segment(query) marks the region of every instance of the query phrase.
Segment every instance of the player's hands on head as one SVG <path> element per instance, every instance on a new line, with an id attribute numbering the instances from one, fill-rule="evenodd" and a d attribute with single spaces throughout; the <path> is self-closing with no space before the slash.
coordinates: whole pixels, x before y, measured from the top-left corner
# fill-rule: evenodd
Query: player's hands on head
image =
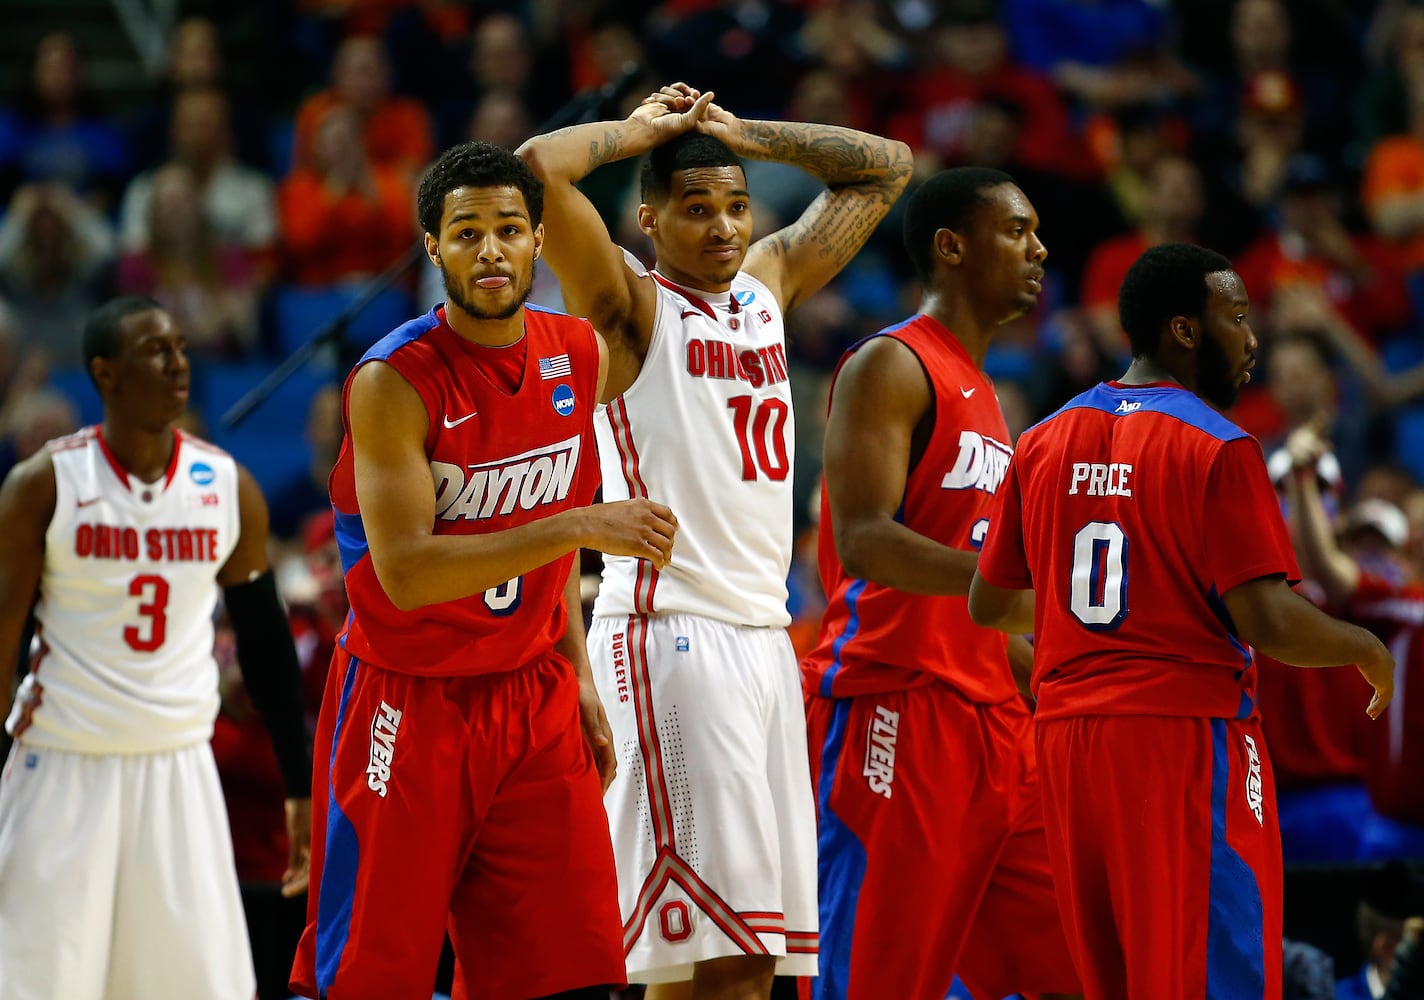
<path id="1" fill-rule="evenodd" d="M 591 671 L 585 671 L 579 680 L 579 700 L 582 728 L 593 754 L 603 790 L 607 791 L 616 773 L 617 760 L 610 724 L 593 680 Z"/>
<path id="2" fill-rule="evenodd" d="M 610 554 L 647 559 L 658 569 L 664 568 L 670 559 L 674 538 L 678 525 L 676 517 L 668 507 L 650 500 L 640 499 L 598 504 L 584 509 L 588 522 L 584 546 Z"/>
<path id="3" fill-rule="evenodd" d="M 711 91 L 704 94 L 682 83 L 675 83 L 662 88 L 645 99 L 630 115 L 630 119 L 640 122 L 653 130 L 656 143 L 660 144 L 692 129 L 703 119 L 714 95 Z"/>
<path id="4" fill-rule="evenodd" d="M 310 797 L 300 798 L 288 798 L 285 802 L 286 824 L 289 841 L 289 862 L 281 880 L 281 893 L 284 898 L 291 898 L 307 891 L 310 872 L 310 850 L 312 827 L 312 806 Z"/>
<path id="5" fill-rule="evenodd" d="M 1374 694 L 1367 708 L 1367 714 L 1373 719 L 1377 719 L 1387 708 L 1394 694 L 1395 661 L 1388 648 L 1376 638 L 1371 651 L 1374 655 L 1358 663 L 1357 668 L 1374 689 Z"/>

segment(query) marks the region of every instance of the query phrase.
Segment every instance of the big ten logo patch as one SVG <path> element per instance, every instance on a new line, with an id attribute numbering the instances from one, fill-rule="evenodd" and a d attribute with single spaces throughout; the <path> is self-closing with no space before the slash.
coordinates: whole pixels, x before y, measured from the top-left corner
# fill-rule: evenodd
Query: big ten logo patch
<path id="1" fill-rule="evenodd" d="M 677 943 L 683 941 L 690 937 L 693 929 L 690 909 L 684 901 L 675 899 L 664 903 L 658 911 L 659 930 L 666 941 Z"/>
<path id="2" fill-rule="evenodd" d="M 881 706 L 876 706 L 874 715 L 867 729 L 863 774 L 871 791 L 887 799 L 891 798 L 894 777 L 896 744 L 898 737 L 899 714 Z"/>

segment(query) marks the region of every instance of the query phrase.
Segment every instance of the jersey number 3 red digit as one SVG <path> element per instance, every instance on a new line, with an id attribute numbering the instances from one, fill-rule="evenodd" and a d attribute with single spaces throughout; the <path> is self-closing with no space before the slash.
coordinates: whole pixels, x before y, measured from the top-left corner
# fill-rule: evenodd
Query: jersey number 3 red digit
<path id="1" fill-rule="evenodd" d="M 164 643 L 166 635 L 166 610 L 170 593 L 169 583 L 162 577 L 152 574 L 141 574 L 131 579 L 128 591 L 130 596 L 140 598 L 141 602 L 136 610 L 148 621 L 135 625 L 125 626 L 122 637 L 128 646 L 137 652 L 154 652 Z"/>

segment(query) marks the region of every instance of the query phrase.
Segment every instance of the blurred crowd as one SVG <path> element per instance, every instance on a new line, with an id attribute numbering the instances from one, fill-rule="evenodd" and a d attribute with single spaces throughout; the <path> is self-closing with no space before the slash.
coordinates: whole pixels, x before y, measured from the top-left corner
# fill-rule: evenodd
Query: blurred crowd
<path id="1" fill-rule="evenodd" d="M 244 389 L 361 295 L 364 284 L 405 258 L 416 237 L 412 190 L 438 150 L 471 137 L 513 148 L 535 132 L 591 113 L 620 117 L 660 83 L 683 78 L 743 117 L 791 118 L 859 127 L 909 142 L 921 178 L 947 166 L 978 164 L 1008 170 L 1037 206 L 1049 255 L 1040 308 L 1003 330 L 987 361 L 1014 434 L 1125 364 L 1126 340 L 1116 320 L 1117 284 L 1143 249 L 1167 241 L 1202 242 L 1232 257 L 1249 290 L 1263 357 L 1233 418 L 1276 454 L 1296 429 L 1312 427 L 1330 448 L 1320 476 L 1344 543 L 1368 574 L 1398 588 L 1388 626 L 1402 670 L 1423 670 L 1424 480 L 1424 4 L 1395 0 L 633 0 L 267 0 L 233 9 L 185 1 L 168 39 L 167 62 L 147 94 L 116 106 L 89 84 L 86 53 L 61 23 L 26 25 L 35 41 L 16 90 L 0 98 L 0 472 L 93 412 L 78 360 L 82 317 L 112 293 L 154 295 L 184 328 L 197 368 L 193 423 L 253 467 L 268 496 L 285 557 L 282 581 L 317 673 L 339 624 L 325 479 L 341 437 L 337 383 L 343 359 L 443 296 L 437 272 L 420 262 L 396 275 L 334 356 L 326 354 L 260 433 L 225 438 L 216 425 L 234 382 Z M 1383 817 L 1390 833 L 1368 854 L 1360 830 L 1287 842 L 1288 860 L 1305 863 L 1424 855 L 1424 696 L 1399 697 L 1395 718 L 1363 733 L 1353 720 L 1356 678 L 1279 676 L 1263 667 L 1262 698 L 1285 814 L 1295 793 L 1339 795 L 1332 814 Z M 800 412 L 796 479 L 803 515 L 791 590 L 798 635 L 812 640 L 820 605 L 813 531 L 828 373 L 847 344 L 915 311 L 919 292 L 901 246 L 895 212 L 838 280 L 795 313 L 787 333 Z M 752 162 L 747 169 L 759 236 L 796 217 L 819 189 L 795 168 Z M 634 163 L 599 170 L 586 185 L 610 229 L 633 253 L 650 254 L 634 224 Z M 235 690 L 221 737 L 238 747 L 255 732 Z M 541 272 L 534 300 L 558 307 L 558 284 Z M 282 834 L 279 804 L 256 838 Z"/>

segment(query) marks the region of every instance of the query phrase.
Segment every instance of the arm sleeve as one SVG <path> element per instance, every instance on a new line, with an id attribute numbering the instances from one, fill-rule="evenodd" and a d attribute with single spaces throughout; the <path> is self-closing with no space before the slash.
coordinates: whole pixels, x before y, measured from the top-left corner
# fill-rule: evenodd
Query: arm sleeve
<path id="1" fill-rule="evenodd" d="M 237 656 L 247 691 L 268 732 L 280 766 L 288 798 L 310 797 L 312 770 L 307 744 L 300 667 L 287 618 L 278 598 L 274 576 L 270 570 L 250 582 L 224 588 L 225 601 L 237 641 Z"/>
<path id="2" fill-rule="evenodd" d="M 979 557 L 978 570 L 983 579 L 994 586 L 1006 589 L 1028 589 L 1032 587 L 1032 578 L 1027 564 L 1023 534 L 1022 497 L 1019 481 L 1018 456 L 1017 452 L 1013 458 L 991 508 L 989 525 Z"/>
<path id="3" fill-rule="evenodd" d="M 1270 483 L 1259 444 L 1249 436 L 1227 442 L 1218 449 L 1209 472 L 1200 520 L 1208 572 L 1219 596 L 1241 584 L 1264 577 L 1283 576 L 1294 585 L 1301 577 L 1274 487 Z"/>

